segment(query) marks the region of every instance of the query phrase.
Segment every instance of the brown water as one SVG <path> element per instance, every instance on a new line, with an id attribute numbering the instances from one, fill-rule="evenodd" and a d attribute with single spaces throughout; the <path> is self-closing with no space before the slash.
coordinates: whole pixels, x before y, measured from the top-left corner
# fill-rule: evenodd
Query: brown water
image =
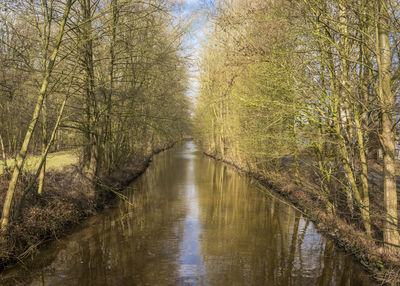
<path id="1" fill-rule="evenodd" d="M 134 206 L 126 202 L 120 202 L 116 207 L 88 220 L 70 235 L 62 239 L 48 244 L 32 259 L 2 274 L 0 280 L 5 285 L 159 285 L 373 285 L 361 267 L 315 230 L 314 225 L 293 208 L 261 191 L 250 179 L 239 175 L 228 166 L 203 156 L 190 141 L 171 150 L 155 156 L 151 165 L 144 175 L 130 186 L 127 195 Z"/>

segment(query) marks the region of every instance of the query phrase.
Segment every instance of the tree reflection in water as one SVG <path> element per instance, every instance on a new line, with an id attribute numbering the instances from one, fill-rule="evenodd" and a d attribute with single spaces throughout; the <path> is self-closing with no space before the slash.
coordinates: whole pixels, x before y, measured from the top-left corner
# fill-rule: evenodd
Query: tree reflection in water
<path id="1" fill-rule="evenodd" d="M 196 159 L 195 164 L 195 173 L 200 212 L 200 221 L 202 228 L 201 252 L 205 266 L 207 281 L 212 285 L 371 285 L 370 281 L 359 265 L 355 264 L 352 259 L 334 247 L 333 243 L 317 233 L 313 225 L 296 210 L 274 198 L 259 192 L 249 179 L 239 175 L 235 170 L 222 163 L 209 159 Z"/>
<path id="2" fill-rule="evenodd" d="M 149 168 L 141 178 L 131 185 L 127 194 L 131 203 L 120 202 L 117 207 L 89 220 L 64 239 L 49 244 L 31 261 L 24 261 L 25 265 L 5 272 L 1 275 L 0 282 L 5 285 L 29 284 L 38 285 L 230 285 L 372 285 L 362 268 L 342 252 L 337 250 L 333 244 L 315 231 L 314 226 L 293 208 L 257 190 L 250 180 L 224 164 L 205 157 L 195 147 L 191 141 L 170 151 L 157 155 Z"/>

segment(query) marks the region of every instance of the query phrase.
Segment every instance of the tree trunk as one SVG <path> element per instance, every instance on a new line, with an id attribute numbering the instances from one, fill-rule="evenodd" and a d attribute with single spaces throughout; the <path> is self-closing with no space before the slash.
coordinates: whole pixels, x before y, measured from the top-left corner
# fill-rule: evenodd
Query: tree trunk
<path id="1" fill-rule="evenodd" d="M 379 80 L 378 97 L 381 107 L 381 120 L 382 124 L 381 137 L 381 142 L 384 154 L 384 174 L 384 203 L 386 214 L 384 228 L 384 241 L 390 244 L 399 244 L 398 222 L 397 209 L 397 198 L 395 174 L 395 135 L 393 129 L 393 95 L 391 89 L 391 74 L 390 69 L 391 59 L 391 55 L 389 37 L 389 20 L 388 4 L 386 0 L 379 0 L 378 6 L 379 10 L 378 28 L 377 32 L 378 36 L 378 62 Z"/>
<path id="2" fill-rule="evenodd" d="M 0 133 L 0 145 L 2 149 L 2 153 L 3 165 L 3 171 L 8 173 L 8 169 L 7 158 L 5 151 L 5 149 L 3 139 Z"/>
<path id="3" fill-rule="evenodd" d="M 47 143 L 47 101 L 46 96 L 43 103 L 42 116 L 43 123 L 42 130 L 42 156 L 44 156 L 46 151 Z M 45 158 L 43 163 L 40 169 L 39 181 L 38 186 L 38 194 L 40 195 L 42 194 L 45 177 L 46 167 L 46 157 L 43 158 Z"/>
<path id="4" fill-rule="evenodd" d="M 118 0 L 112 0 L 111 4 L 112 6 L 112 21 L 110 47 L 109 51 L 110 55 L 109 81 L 109 91 L 108 96 L 106 100 L 107 107 L 106 114 L 105 131 L 104 137 L 105 155 L 106 165 L 109 173 L 111 169 L 113 163 L 112 160 L 112 153 L 111 151 L 112 147 L 110 147 L 112 136 L 112 124 L 111 119 L 112 105 L 112 101 L 114 90 L 114 73 L 115 73 L 114 69 L 116 56 L 115 54 L 116 36 L 118 20 Z"/>
<path id="5" fill-rule="evenodd" d="M 85 91 L 88 129 L 85 131 L 87 132 L 86 136 L 88 140 L 88 157 L 87 168 L 85 172 L 89 182 L 87 191 L 89 196 L 93 198 L 95 194 L 96 181 L 98 169 L 99 155 L 99 149 L 101 142 L 99 142 L 99 136 L 101 132 L 98 127 L 98 117 L 97 102 L 95 92 L 95 84 L 94 65 L 93 52 L 92 5 L 91 0 L 81 0 L 81 11 L 83 20 L 82 31 L 83 29 L 81 51 L 85 74 Z"/>

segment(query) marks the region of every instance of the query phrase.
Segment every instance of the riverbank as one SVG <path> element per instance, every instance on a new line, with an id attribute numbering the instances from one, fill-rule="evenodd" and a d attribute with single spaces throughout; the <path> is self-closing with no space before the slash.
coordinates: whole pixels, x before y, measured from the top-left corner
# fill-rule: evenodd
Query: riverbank
<path id="1" fill-rule="evenodd" d="M 173 147 L 175 142 L 164 147 L 156 148 L 149 154 L 139 153 L 132 155 L 132 159 L 120 169 L 110 174 L 104 174 L 100 176 L 97 193 L 95 199 L 89 198 L 85 191 L 85 180 L 75 166 L 68 166 L 61 170 L 50 171 L 47 176 L 45 188 L 41 196 L 32 191 L 26 198 L 26 202 L 18 220 L 11 224 L 6 232 L 0 234 L 0 270 L 7 266 L 32 255 L 39 246 L 49 240 L 58 238 L 66 234 L 71 227 L 76 225 L 85 219 L 98 213 L 102 210 L 113 205 L 121 190 L 142 174 L 148 167 L 154 155 Z M 0 178 L 0 209 L 3 203 L 8 184 L 8 178 L 3 174 Z M 19 185 L 20 190 L 29 180 L 24 176 Z"/>
<path id="2" fill-rule="evenodd" d="M 205 155 L 219 161 L 221 161 L 233 167 L 239 171 L 257 180 L 262 186 L 272 190 L 282 199 L 288 201 L 310 219 L 314 222 L 317 229 L 336 243 L 341 248 L 353 255 L 354 259 L 361 263 L 366 270 L 379 282 L 383 284 L 394 285 L 399 285 L 400 281 L 400 258 L 398 253 L 383 248 L 379 241 L 366 237 L 365 233 L 361 230 L 359 225 L 353 224 L 338 216 L 330 215 L 323 206 L 322 200 L 315 194 L 318 194 L 318 187 L 312 179 L 311 174 L 306 171 L 303 167 L 302 173 L 308 173 L 309 176 L 302 177 L 301 183 L 296 183 L 295 172 L 295 166 L 289 159 L 282 163 L 281 168 L 269 171 L 264 173 L 258 172 L 253 172 L 228 160 L 220 158 L 212 154 L 204 153 Z M 379 189 L 374 188 L 375 200 L 380 198 Z"/>

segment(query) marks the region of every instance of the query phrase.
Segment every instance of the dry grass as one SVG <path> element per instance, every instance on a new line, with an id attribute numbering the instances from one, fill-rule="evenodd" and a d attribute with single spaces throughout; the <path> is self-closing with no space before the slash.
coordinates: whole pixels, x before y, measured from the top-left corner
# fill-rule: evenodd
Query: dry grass
<path id="1" fill-rule="evenodd" d="M 38 195 L 34 192 L 27 195 L 23 210 L 19 219 L 18 219 L 11 224 L 8 230 L 0 235 L 0 268 L 11 262 L 22 258 L 33 251 L 37 246 L 50 237 L 58 236 L 64 232 L 68 226 L 74 225 L 84 218 L 96 212 L 95 204 L 86 196 L 81 185 L 77 179 L 77 174 L 62 172 L 53 172 L 46 178 L 46 187 L 42 195 Z M 3 174 L 0 181 L 0 206 L 1 208 L 8 182 Z M 20 188 L 26 183 L 26 179 L 21 181 Z"/>

